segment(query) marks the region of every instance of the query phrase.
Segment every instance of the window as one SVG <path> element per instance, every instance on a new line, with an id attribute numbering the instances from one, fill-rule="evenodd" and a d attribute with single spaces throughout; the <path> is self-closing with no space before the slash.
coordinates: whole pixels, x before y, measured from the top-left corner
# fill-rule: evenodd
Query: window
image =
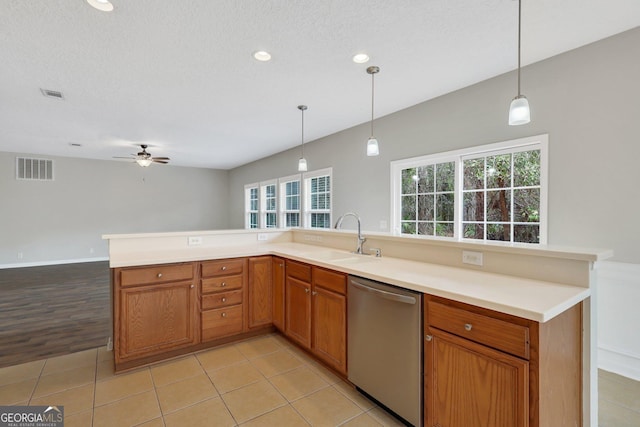
<path id="1" fill-rule="evenodd" d="M 263 220 L 264 228 L 277 228 L 277 202 L 276 185 L 275 181 L 270 183 L 265 183 L 261 184 L 263 207 L 262 216 Z"/>
<path id="2" fill-rule="evenodd" d="M 281 224 L 288 228 L 293 227 L 300 227 L 301 223 L 300 212 L 301 212 L 300 187 L 300 176 L 282 178 L 279 180 L 280 184 L 280 192 L 283 196 L 281 209 L 282 215 Z"/>
<path id="3" fill-rule="evenodd" d="M 246 213 L 245 220 L 245 228 L 259 228 L 258 218 L 259 212 L 258 184 L 250 184 L 245 186 L 245 209 Z"/>
<path id="4" fill-rule="evenodd" d="M 445 153 L 392 162 L 392 219 L 395 233 L 440 237 L 460 240 L 464 239 L 529 243 L 546 243 L 546 184 L 548 135 L 542 135 Z"/>
<path id="5" fill-rule="evenodd" d="M 308 209 L 306 213 L 307 220 L 306 225 L 311 228 L 331 228 L 331 169 L 328 170 L 318 171 L 312 174 L 305 174 L 305 187 L 308 200 L 306 205 Z"/>

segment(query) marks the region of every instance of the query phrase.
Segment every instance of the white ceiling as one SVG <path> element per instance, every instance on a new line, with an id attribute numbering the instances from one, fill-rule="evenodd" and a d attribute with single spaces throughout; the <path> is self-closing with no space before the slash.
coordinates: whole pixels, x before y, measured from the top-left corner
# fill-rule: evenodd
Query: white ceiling
<path id="1" fill-rule="evenodd" d="M 116 9 L 110 13 L 99 12 L 82 0 L 7 0 L 0 7 L 0 151 L 105 159 L 137 152 L 136 144 L 148 143 L 153 156 L 170 156 L 174 165 L 229 169 L 300 144 L 300 113 L 296 105 L 307 104 L 310 108 L 305 114 L 306 142 L 370 120 L 371 79 L 365 70 L 368 65 L 379 65 L 382 71 L 376 77 L 376 117 L 390 113 L 514 69 L 517 61 L 517 0 L 111 0 Z M 535 62 L 640 25 L 640 0 L 523 0 L 523 64 Z M 274 58 L 266 64 L 255 61 L 251 55 L 256 50 L 268 50 Z M 65 101 L 44 98 L 39 88 L 64 92 Z M 367 52 L 372 60 L 367 64 L 354 64 L 350 58 L 357 52 Z"/>

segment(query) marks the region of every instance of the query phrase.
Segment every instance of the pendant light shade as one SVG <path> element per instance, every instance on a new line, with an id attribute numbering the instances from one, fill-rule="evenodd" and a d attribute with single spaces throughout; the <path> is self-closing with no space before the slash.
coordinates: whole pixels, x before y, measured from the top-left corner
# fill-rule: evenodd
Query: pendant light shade
<path id="1" fill-rule="evenodd" d="M 522 0 L 518 0 L 518 66 L 517 70 L 518 90 L 518 94 L 512 101 L 510 105 L 509 116 L 509 125 L 520 125 L 530 123 L 530 110 L 529 103 L 526 97 L 521 94 L 521 8 Z"/>
<path id="2" fill-rule="evenodd" d="M 302 125 L 301 128 L 301 157 L 298 162 L 298 172 L 304 172 L 308 170 L 307 162 L 304 156 L 304 111 L 309 108 L 305 105 L 300 105 L 297 107 L 301 112 Z"/>
<path id="3" fill-rule="evenodd" d="M 374 109 L 374 75 L 380 71 L 379 67 L 375 66 L 369 66 L 366 71 L 370 74 L 372 78 L 372 86 L 371 109 L 371 134 L 367 142 L 367 156 L 379 156 L 379 147 L 378 142 L 373 133 Z"/>

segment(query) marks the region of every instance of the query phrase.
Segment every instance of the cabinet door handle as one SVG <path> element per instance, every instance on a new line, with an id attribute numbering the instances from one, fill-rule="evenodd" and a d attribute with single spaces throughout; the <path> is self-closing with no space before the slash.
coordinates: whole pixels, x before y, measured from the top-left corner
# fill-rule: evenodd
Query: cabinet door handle
<path id="1" fill-rule="evenodd" d="M 221 317 L 226 318 L 227 316 L 226 312 L 222 312 L 224 313 L 221 313 Z"/>
<path id="2" fill-rule="evenodd" d="M 224 302 L 222 303 L 226 302 L 226 298 L 224 296 L 221 300 L 221 302 Z"/>
<path id="3" fill-rule="evenodd" d="M 313 292 L 312 293 L 313 296 L 317 295 L 317 292 L 315 291 Z"/>
<path id="4" fill-rule="evenodd" d="M 224 271 L 228 268 L 226 266 L 222 266 L 221 269 L 223 271 Z"/>
<path id="5" fill-rule="evenodd" d="M 425 338 L 425 340 L 429 342 L 432 341 L 432 337 L 433 339 L 432 335 L 426 335 Z"/>
<path id="6" fill-rule="evenodd" d="M 157 276 L 159 278 L 163 277 L 162 276 L 162 273 L 158 273 Z"/>
<path id="7" fill-rule="evenodd" d="M 226 282 L 222 282 L 220 286 L 223 287 L 227 286 L 226 285 Z"/>
<path id="8" fill-rule="evenodd" d="M 190 288 L 194 288 L 194 285 L 192 284 L 191 283 Z"/>
<path id="9" fill-rule="evenodd" d="M 311 291 L 307 288 L 305 288 L 305 293 L 309 293 Z"/>
<path id="10" fill-rule="evenodd" d="M 284 267 L 284 264 L 279 264 L 280 267 Z"/>
<path id="11" fill-rule="evenodd" d="M 472 329 L 472 324 L 468 323 L 464 325 L 465 330 L 467 331 L 471 331 Z"/>

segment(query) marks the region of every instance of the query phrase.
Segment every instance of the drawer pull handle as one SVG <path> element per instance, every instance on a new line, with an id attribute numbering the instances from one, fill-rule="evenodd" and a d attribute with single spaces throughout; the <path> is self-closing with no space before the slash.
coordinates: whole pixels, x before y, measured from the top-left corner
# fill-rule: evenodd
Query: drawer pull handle
<path id="1" fill-rule="evenodd" d="M 467 331 L 471 331 L 472 329 L 472 324 L 468 323 L 464 325 L 465 330 Z"/>
<path id="2" fill-rule="evenodd" d="M 227 286 L 226 285 L 226 282 L 222 282 L 220 286 L 223 287 Z"/>
<path id="3" fill-rule="evenodd" d="M 315 291 L 313 292 L 312 293 L 313 296 L 317 295 L 317 292 Z"/>
<path id="4" fill-rule="evenodd" d="M 192 284 L 191 283 L 190 288 L 194 288 L 194 285 Z"/>
<path id="5" fill-rule="evenodd" d="M 432 341 L 432 337 L 433 339 L 432 335 L 426 335 L 425 338 L 425 340 L 429 342 Z"/>
<path id="6" fill-rule="evenodd" d="M 222 266 L 221 269 L 223 271 L 224 271 L 228 268 L 226 266 Z"/>
<path id="7" fill-rule="evenodd" d="M 226 318 L 227 315 L 224 311 L 221 315 L 221 317 Z"/>
<path id="8" fill-rule="evenodd" d="M 226 302 L 226 298 L 223 297 L 221 300 L 222 302 Z"/>
<path id="9" fill-rule="evenodd" d="M 309 293 L 311 291 L 307 288 L 305 288 L 305 293 Z"/>
<path id="10" fill-rule="evenodd" d="M 158 273 L 157 276 L 159 278 L 163 277 L 162 276 L 162 273 Z"/>

